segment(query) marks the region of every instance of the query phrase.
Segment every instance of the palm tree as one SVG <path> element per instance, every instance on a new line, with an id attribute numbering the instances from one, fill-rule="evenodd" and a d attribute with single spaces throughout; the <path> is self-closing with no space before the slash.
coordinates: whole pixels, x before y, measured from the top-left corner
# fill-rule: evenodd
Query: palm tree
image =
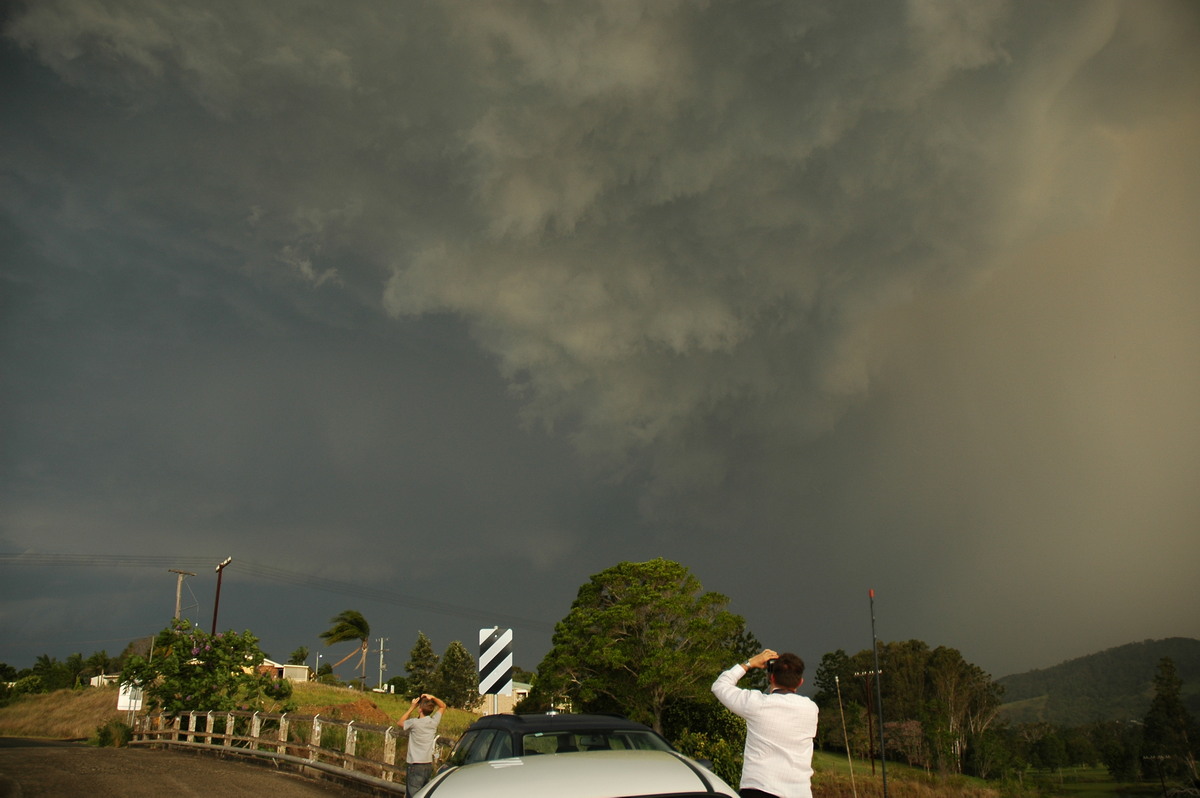
<path id="1" fill-rule="evenodd" d="M 337 663 L 333 667 L 341 664 L 361 650 L 362 684 L 365 690 L 365 677 L 366 659 L 370 634 L 369 624 L 360 612 L 353 610 L 346 610 L 331 619 L 332 627 L 319 636 L 329 645 L 353 640 L 360 642 L 360 647 L 349 654 Z"/>

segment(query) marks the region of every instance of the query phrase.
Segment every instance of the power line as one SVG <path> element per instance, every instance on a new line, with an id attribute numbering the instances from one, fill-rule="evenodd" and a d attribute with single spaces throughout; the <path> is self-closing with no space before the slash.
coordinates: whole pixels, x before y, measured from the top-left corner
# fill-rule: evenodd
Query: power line
<path id="1" fill-rule="evenodd" d="M 495 612 L 491 608 L 480 609 L 416 597 L 395 591 L 350 583 L 239 559 L 235 572 L 271 582 L 372 600 L 394 605 L 457 617 L 476 619 L 492 625 L 499 623 L 538 632 L 553 631 L 553 624 L 540 620 Z M 115 567 L 156 568 L 164 566 L 199 568 L 212 566 L 210 557 L 101 554 L 70 554 L 8 553 L 0 552 L 0 565 L 44 567 L 76 567 L 111 568 Z"/>

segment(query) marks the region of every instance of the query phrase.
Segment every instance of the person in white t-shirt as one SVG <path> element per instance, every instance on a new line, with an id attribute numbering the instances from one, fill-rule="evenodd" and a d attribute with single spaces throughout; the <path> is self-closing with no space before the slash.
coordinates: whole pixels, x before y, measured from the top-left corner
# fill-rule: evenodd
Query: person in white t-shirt
<path id="1" fill-rule="evenodd" d="M 413 699 L 411 705 L 400 719 L 402 726 L 408 736 L 406 760 L 406 795 L 410 798 L 433 776 L 433 756 L 438 726 L 446 708 L 445 702 L 430 694 L 424 694 Z M 414 710 L 419 714 L 415 719 L 410 717 Z"/>
<path id="2" fill-rule="evenodd" d="M 740 794 L 744 798 L 813 798 L 811 789 L 813 742 L 817 730 L 818 708 L 812 700 L 795 692 L 803 684 L 804 662 L 792 652 L 783 654 L 767 649 L 744 662 L 733 666 L 718 676 L 712 687 L 713 693 L 724 706 L 747 721 L 747 730 Z M 746 673 L 755 668 L 767 668 L 770 687 L 766 692 L 740 688 L 736 684 Z"/>

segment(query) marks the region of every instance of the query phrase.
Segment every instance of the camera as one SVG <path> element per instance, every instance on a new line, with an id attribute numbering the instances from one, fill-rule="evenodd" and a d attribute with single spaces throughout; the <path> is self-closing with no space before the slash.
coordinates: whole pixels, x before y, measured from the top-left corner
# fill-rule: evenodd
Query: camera
<path id="1" fill-rule="evenodd" d="M 766 663 L 766 670 L 768 674 L 773 674 L 778 660 L 777 658 L 770 658 Z"/>

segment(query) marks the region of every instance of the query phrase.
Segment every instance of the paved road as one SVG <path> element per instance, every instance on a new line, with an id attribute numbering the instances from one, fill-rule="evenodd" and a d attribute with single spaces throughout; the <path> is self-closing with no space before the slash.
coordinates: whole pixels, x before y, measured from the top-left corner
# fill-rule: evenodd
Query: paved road
<path id="1" fill-rule="evenodd" d="M 64 798 L 78 796 L 93 798 L 159 798 L 165 795 L 175 798 L 260 798 L 281 794 L 293 798 L 361 797 L 364 793 L 352 787 L 309 780 L 295 774 L 275 770 L 272 765 L 169 750 L 152 750 L 145 748 L 99 748 L 73 743 L 0 737 L 0 798 Z"/>

